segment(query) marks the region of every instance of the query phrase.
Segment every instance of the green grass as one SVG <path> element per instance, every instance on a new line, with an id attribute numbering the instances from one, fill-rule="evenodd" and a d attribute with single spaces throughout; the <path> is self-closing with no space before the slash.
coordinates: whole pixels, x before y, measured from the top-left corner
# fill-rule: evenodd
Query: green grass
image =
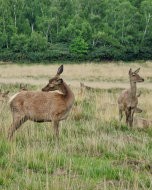
<path id="1" fill-rule="evenodd" d="M 126 189 L 130 190 L 143 189 L 152 189 L 152 128 L 144 129 L 128 128 L 124 123 L 120 124 L 117 119 L 116 107 L 102 107 L 103 102 L 99 102 L 106 96 L 112 101 L 117 97 L 117 90 L 112 91 L 88 92 L 81 97 L 77 97 L 73 112 L 72 112 L 67 121 L 63 121 L 60 126 L 60 141 L 58 145 L 55 140 L 51 123 L 43 123 L 39 124 L 28 121 L 17 131 L 12 142 L 9 142 L 6 138 L 8 128 L 12 120 L 8 104 L 4 102 L 2 111 L 0 113 L 0 170 L 0 189 L 5 190 L 53 190 L 99 190 L 106 189 L 110 190 L 117 189 L 123 190 Z M 17 92 L 18 84 L 14 85 L 2 85 L 3 89 L 13 89 L 13 92 Z M 111 119 L 104 119 L 104 113 L 107 118 L 111 113 Z M 30 86 L 31 89 L 35 89 L 35 86 Z"/>

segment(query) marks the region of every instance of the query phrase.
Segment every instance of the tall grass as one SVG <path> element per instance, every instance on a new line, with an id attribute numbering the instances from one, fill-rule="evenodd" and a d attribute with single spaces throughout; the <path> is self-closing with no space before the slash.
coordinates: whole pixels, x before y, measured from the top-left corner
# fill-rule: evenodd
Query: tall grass
<path id="1" fill-rule="evenodd" d="M 124 122 L 118 123 L 118 111 L 116 101 L 121 89 L 86 91 L 82 94 L 79 93 L 79 88 L 72 87 L 76 97 L 76 100 L 72 111 L 68 119 L 60 124 L 60 140 L 58 145 L 56 142 L 53 133 L 53 129 L 50 123 L 42 123 L 40 124 L 28 121 L 19 128 L 16 133 L 12 142 L 9 142 L 6 137 L 8 129 L 11 123 L 12 119 L 8 103 L 1 104 L 0 115 L 0 189 L 7 190 L 45 190 L 76 190 L 80 189 L 85 190 L 125 190 L 152 189 L 152 128 L 144 129 L 138 129 L 138 125 L 128 129 Z M 152 104 L 150 100 L 152 94 L 151 90 L 146 90 L 142 89 L 143 94 L 139 100 L 139 106 L 145 111 L 139 115 L 149 119 L 152 114 L 151 108 Z M 18 84 L 0 84 L 3 90 L 11 89 L 12 94 L 18 91 Z M 29 86 L 29 88 L 34 90 L 40 88 L 38 85 Z M 118 65 L 117 70 L 122 69 Z"/>

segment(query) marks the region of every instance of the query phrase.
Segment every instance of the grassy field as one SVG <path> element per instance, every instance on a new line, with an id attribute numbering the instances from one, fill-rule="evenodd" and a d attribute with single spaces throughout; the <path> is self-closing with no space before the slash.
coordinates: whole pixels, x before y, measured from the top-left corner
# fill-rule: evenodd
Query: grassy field
<path id="1" fill-rule="evenodd" d="M 5 190 L 125 190 L 152 189 L 152 129 L 150 126 L 146 128 L 135 125 L 132 129 L 126 126 L 124 120 L 119 124 L 118 117 L 117 98 L 122 89 L 129 86 L 128 77 L 128 71 L 130 67 L 134 69 L 141 67 L 140 75 L 145 78 L 145 82 L 137 85 L 139 90 L 143 93 L 139 99 L 139 107 L 143 109 L 142 113 L 136 115 L 147 120 L 151 120 L 152 116 L 152 87 L 151 83 L 152 79 L 152 63 L 149 62 L 140 64 L 136 63 L 123 64 L 125 63 L 92 64 L 65 65 L 65 69 L 62 76 L 74 91 L 76 99 L 75 104 L 67 120 L 62 122 L 60 128 L 60 140 L 59 145 L 56 143 L 53 134 L 53 130 L 50 123 L 42 123 L 40 124 L 28 121 L 17 131 L 12 142 L 9 142 L 6 138 L 8 129 L 11 123 L 12 119 L 8 103 L 6 102 L 0 102 L 0 189 Z M 30 90 L 40 90 L 56 72 L 58 65 L 23 65 L 21 66 L 13 64 L 0 64 L 0 87 L 2 91 L 10 90 L 10 96 L 16 93 L 19 89 L 19 83 L 27 83 Z M 94 88 L 94 90 L 84 91 L 80 94 L 80 82 L 84 82 L 85 84 Z"/>

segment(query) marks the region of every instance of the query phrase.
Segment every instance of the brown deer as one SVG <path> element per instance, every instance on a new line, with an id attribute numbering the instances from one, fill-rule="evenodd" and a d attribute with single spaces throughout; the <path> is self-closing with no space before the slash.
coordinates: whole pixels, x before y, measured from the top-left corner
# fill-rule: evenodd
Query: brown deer
<path id="1" fill-rule="evenodd" d="M 144 80 L 143 78 L 139 76 L 138 71 L 139 73 L 140 68 L 137 69 L 137 70 L 133 72 L 131 68 L 129 71 L 130 87 L 130 89 L 123 90 L 118 99 L 119 113 L 119 117 L 120 121 L 121 121 L 123 114 L 124 111 L 126 116 L 126 122 L 128 126 L 128 123 L 130 127 L 132 127 L 133 121 L 133 117 L 135 112 L 139 112 L 138 113 L 142 111 L 140 108 L 137 108 L 138 100 L 138 96 L 139 98 L 140 94 L 137 95 L 136 93 L 137 89 L 136 84 L 138 82 L 143 82 Z"/>
<path id="2" fill-rule="evenodd" d="M 13 97 L 10 102 L 10 107 L 12 112 L 13 118 L 13 122 L 9 130 L 8 137 L 10 139 L 12 138 L 13 134 L 25 121 L 30 120 L 34 121 L 35 122 L 53 122 L 53 125 L 57 139 L 59 135 L 59 122 L 66 119 L 74 103 L 74 95 L 72 91 L 69 87 L 63 80 L 60 76 L 60 75 L 63 71 L 63 65 L 61 65 L 58 69 L 57 73 L 54 77 L 50 79 L 48 84 L 43 88 L 42 87 L 42 91 L 24 91 L 20 92 L 14 96 Z M 58 90 L 59 92 L 55 91 Z M 52 91 L 54 92 L 49 92 Z"/>
<path id="3" fill-rule="evenodd" d="M 80 83 L 80 95 L 81 95 L 86 91 L 95 91 L 96 89 L 92 87 L 88 86 L 81 82 Z"/>
<path id="4" fill-rule="evenodd" d="M 5 92 L 1 92 L 1 89 L 0 92 L 0 101 L 2 102 L 6 102 L 7 101 L 9 97 L 8 98 L 9 91 Z"/>
<path id="5" fill-rule="evenodd" d="M 95 89 L 89 86 L 86 86 L 84 83 L 80 82 L 80 88 L 83 89 L 89 90 L 93 90 Z"/>
<path id="6" fill-rule="evenodd" d="M 27 84 L 26 85 L 24 84 L 20 84 L 19 88 L 21 92 L 22 91 L 28 91 Z"/>

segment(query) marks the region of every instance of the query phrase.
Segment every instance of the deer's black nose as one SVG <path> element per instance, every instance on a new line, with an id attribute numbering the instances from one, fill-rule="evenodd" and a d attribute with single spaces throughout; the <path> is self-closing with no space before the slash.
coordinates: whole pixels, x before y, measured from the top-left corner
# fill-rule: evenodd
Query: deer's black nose
<path id="1" fill-rule="evenodd" d="M 46 88 L 42 88 L 42 91 L 46 91 Z"/>

